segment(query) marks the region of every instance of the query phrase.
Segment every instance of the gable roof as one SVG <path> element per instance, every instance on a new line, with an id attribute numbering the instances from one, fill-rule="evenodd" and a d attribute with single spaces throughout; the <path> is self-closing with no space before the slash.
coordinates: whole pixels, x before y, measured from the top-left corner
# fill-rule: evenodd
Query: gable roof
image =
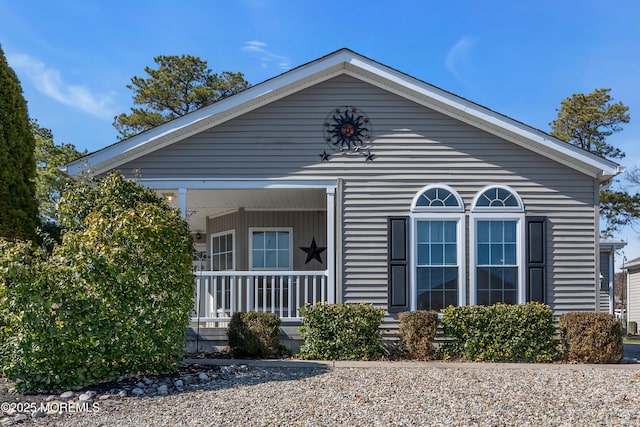
<path id="1" fill-rule="evenodd" d="M 249 88 L 239 93 L 181 117 L 82 157 L 66 165 L 67 172 L 73 176 L 88 172 L 93 175 L 103 173 L 183 139 L 211 128 L 255 109 L 342 74 L 346 74 L 510 141 L 604 182 L 624 170 L 616 163 L 600 157 L 553 137 L 546 133 L 398 71 L 347 49 L 341 49 Z"/>

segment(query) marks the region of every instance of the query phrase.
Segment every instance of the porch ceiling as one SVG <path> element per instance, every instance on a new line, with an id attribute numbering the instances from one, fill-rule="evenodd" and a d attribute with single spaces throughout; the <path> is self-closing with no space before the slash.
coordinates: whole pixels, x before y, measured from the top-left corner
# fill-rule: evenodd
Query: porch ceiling
<path id="1" fill-rule="evenodd" d="M 326 210 L 326 190 L 315 188 L 280 188 L 276 189 L 191 189 L 187 191 L 187 220 L 193 232 L 206 232 L 206 218 L 212 216 L 216 216 L 242 208 L 249 210 Z M 174 207 L 179 208 L 178 189 L 159 189 L 155 191 L 160 195 L 173 194 L 175 199 L 169 203 Z"/>

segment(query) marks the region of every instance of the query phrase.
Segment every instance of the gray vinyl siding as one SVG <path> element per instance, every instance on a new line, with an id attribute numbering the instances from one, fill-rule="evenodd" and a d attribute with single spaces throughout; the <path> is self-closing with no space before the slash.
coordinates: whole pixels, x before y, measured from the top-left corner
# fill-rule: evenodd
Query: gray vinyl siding
<path id="1" fill-rule="evenodd" d="M 527 215 L 547 217 L 547 301 L 558 315 L 571 310 L 596 310 L 597 250 L 593 237 L 597 235 L 597 182 L 588 176 L 536 153 L 396 95 L 348 76 L 340 76 L 302 91 L 136 160 L 119 168 L 130 175 L 135 170 L 144 178 L 200 177 L 213 178 L 297 178 L 342 179 L 338 232 L 342 232 L 341 262 L 341 299 L 345 302 L 367 301 L 386 308 L 387 302 L 387 243 L 386 218 L 392 215 L 408 215 L 413 197 L 426 184 L 445 183 L 458 191 L 464 202 L 467 214 L 478 191 L 489 184 L 502 184 L 512 187 L 523 199 Z M 337 154 L 324 142 L 322 128 L 329 111 L 345 105 L 358 106 L 370 119 L 374 138 L 371 151 L 376 157 L 369 163 L 361 156 L 345 156 Z M 332 155 L 330 161 L 321 163 L 319 155 L 325 150 Z"/>
<path id="2" fill-rule="evenodd" d="M 629 270 L 628 279 L 629 283 L 628 308 L 628 321 L 633 321 L 640 325 L 640 266 L 636 264 L 633 268 Z"/>

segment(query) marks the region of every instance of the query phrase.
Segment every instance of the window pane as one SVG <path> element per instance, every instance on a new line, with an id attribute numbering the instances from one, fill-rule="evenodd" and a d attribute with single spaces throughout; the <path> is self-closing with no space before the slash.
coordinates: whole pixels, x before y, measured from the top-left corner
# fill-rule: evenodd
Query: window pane
<path id="1" fill-rule="evenodd" d="M 485 289 L 489 289 L 490 278 L 489 277 L 489 268 L 484 267 L 482 268 L 478 268 L 477 271 L 477 278 L 476 276 L 478 292 L 479 291 Z"/>
<path id="2" fill-rule="evenodd" d="M 510 242 L 515 243 L 516 241 L 516 221 L 506 221 L 502 224 L 504 224 L 504 241 L 506 242 Z"/>
<path id="3" fill-rule="evenodd" d="M 489 234 L 490 222 L 488 221 L 478 221 L 477 224 L 477 241 L 481 243 L 486 243 L 490 241 L 489 238 Z"/>
<path id="4" fill-rule="evenodd" d="M 438 242 L 439 243 L 444 241 L 444 222 L 442 221 L 432 221 L 430 222 L 431 226 L 431 234 L 430 238 L 432 243 L 434 242 Z"/>
<path id="5" fill-rule="evenodd" d="M 503 222 L 501 221 L 491 221 L 490 224 L 491 229 L 490 232 L 490 241 L 493 242 L 502 242 L 503 240 Z"/>
<path id="6" fill-rule="evenodd" d="M 281 250 L 277 251 L 278 255 L 278 268 L 287 269 L 289 268 L 289 251 L 287 250 Z"/>
<path id="7" fill-rule="evenodd" d="M 418 264 L 421 265 L 426 265 L 430 264 L 430 246 L 426 244 L 419 244 L 418 247 Z"/>
<path id="8" fill-rule="evenodd" d="M 444 235 L 445 242 L 452 243 L 453 243 L 457 241 L 456 232 L 456 225 L 457 225 L 455 221 L 447 221 L 444 223 L 444 227 L 445 237 Z"/>
<path id="9" fill-rule="evenodd" d="M 456 265 L 457 263 L 457 256 L 456 245 L 454 244 L 446 244 L 445 247 L 444 264 L 449 265 Z"/>
<path id="10" fill-rule="evenodd" d="M 516 290 L 517 288 L 517 268 L 512 267 L 510 268 L 504 268 L 504 275 L 503 273 L 504 281 L 504 288 L 508 290 Z"/>
<path id="11" fill-rule="evenodd" d="M 506 304 L 517 304 L 516 291 L 505 291 L 502 303 L 503 302 Z"/>
<path id="12" fill-rule="evenodd" d="M 262 249 L 266 246 L 265 245 L 264 241 L 265 237 L 263 232 L 254 232 L 253 235 L 253 245 L 252 245 L 254 249 Z"/>
<path id="13" fill-rule="evenodd" d="M 271 232 L 266 232 L 264 233 L 265 237 L 265 249 L 276 249 L 277 247 L 277 241 L 276 232 L 270 231 Z"/>
<path id="14" fill-rule="evenodd" d="M 226 270 L 230 270 L 233 269 L 233 254 L 232 252 L 228 252 L 226 255 L 226 267 L 225 265 Z"/>
<path id="15" fill-rule="evenodd" d="M 219 258 L 219 256 L 215 255 L 212 257 L 213 263 L 213 271 L 220 271 Z"/>
<path id="16" fill-rule="evenodd" d="M 491 305 L 490 300 L 490 292 L 488 291 L 484 291 L 478 290 L 477 295 L 477 304 L 480 305 L 486 306 Z"/>
<path id="17" fill-rule="evenodd" d="M 490 247 L 491 252 L 490 257 L 490 264 L 493 265 L 502 265 L 504 264 L 503 255 L 503 248 L 502 244 L 494 244 L 490 245 Z"/>
<path id="18" fill-rule="evenodd" d="M 509 243 L 504 245 L 504 254 L 505 260 L 504 264 L 507 265 L 515 265 L 517 264 L 516 257 L 516 244 L 511 244 Z"/>
<path id="19" fill-rule="evenodd" d="M 419 223 L 418 221 L 417 231 L 417 235 L 418 243 L 424 243 L 429 242 L 429 222 L 421 221 Z"/>
<path id="20" fill-rule="evenodd" d="M 278 232 L 278 248 L 281 249 L 289 249 L 289 233 L 287 232 Z"/>
<path id="21" fill-rule="evenodd" d="M 444 268 L 444 280 L 445 284 L 444 286 L 446 290 L 453 291 L 457 290 L 458 286 L 458 272 L 457 268 Z"/>
<path id="22" fill-rule="evenodd" d="M 442 244 L 432 244 L 431 247 L 431 265 L 443 265 L 444 263 L 444 245 Z"/>
<path id="23" fill-rule="evenodd" d="M 254 249 L 252 252 L 252 258 L 253 268 L 265 268 L 264 251 Z"/>
<path id="24" fill-rule="evenodd" d="M 449 306 L 457 306 L 457 292 L 451 291 L 445 291 L 445 300 L 442 308 L 445 308 Z"/>
<path id="25" fill-rule="evenodd" d="M 489 259 L 490 252 L 489 251 L 490 245 L 486 244 L 478 244 L 477 253 L 477 264 L 480 265 L 488 265 L 490 264 Z"/>
<path id="26" fill-rule="evenodd" d="M 277 258 L 276 251 L 265 251 L 265 268 L 272 269 L 276 269 L 277 267 Z"/>

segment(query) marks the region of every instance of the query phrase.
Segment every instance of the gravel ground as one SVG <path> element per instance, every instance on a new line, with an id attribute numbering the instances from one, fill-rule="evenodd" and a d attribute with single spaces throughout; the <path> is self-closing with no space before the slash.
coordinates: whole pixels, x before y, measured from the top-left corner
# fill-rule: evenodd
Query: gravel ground
<path id="1" fill-rule="evenodd" d="M 193 390 L 186 387 L 184 391 L 167 396 L 110 398 L 96 401 L 98 411 L 48 416 L 24 421 L 31 425 L 64 426 L 382 426 L 388 425 L 467 426 L 549 426 L 640 425 L 640 365 L 609 365 L 605 366 L 552 364 L 546 365 L 459 363 L 405 363 L 391 362 L 339 364 L 335 367 L 329 365 L 263 364 L 249 362 L 248 368 L 229 377 L 215 379 Z"/>

